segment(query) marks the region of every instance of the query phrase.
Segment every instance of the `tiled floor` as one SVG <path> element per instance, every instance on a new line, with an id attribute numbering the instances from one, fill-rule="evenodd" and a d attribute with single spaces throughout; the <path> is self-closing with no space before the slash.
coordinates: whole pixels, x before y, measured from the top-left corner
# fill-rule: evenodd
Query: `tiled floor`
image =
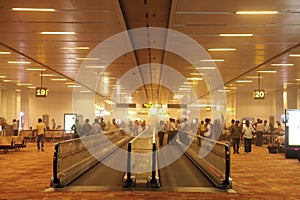
<path id="1" fill-rule="evenodd" d="M 186 199 L 281 199 L 300 199 L 300 162 L 296 159 L 285 159 L 283 154 L 269 154 L 266 146 L 262 147 L 257 147 L 253 146 L 253 152 L 249 154 L 232 154 L 231 165 L 231 176 L 233 180 L 233 193 L 225 192 L 167 192 L 145 191 L 123 191 L 113 192 L 109 191 L 101 192 L 66 192 L 68 191 L 53 192 L 45 191 L 49 188 L 52 172 L 53 143 L 46 143 L 45 153 L 36 151 L 35 144 L 27 144 L 27 147 L 18 152 L 10 151 L 6 154 L 0 151 L 0 199 L 129 199 Z"/>

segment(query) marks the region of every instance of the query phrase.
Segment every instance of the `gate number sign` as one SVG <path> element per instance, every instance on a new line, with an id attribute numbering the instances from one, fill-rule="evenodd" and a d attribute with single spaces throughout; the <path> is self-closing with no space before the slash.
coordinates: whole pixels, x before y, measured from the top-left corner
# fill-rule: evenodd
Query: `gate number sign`
<path id="1" fill-rule="evenodd" d="M 253 94 L 253 98 L 256 99 L 265 99 L 265 91 L 264 90 L 260 90 L 256 89 L 257 90 L 254 90 Z"/>
<path id="2" fill-rule="evenodd" d="M 47 97 L 48 93 L 48 89 L 46 88 L 36 88 L 36 97 Z"/>

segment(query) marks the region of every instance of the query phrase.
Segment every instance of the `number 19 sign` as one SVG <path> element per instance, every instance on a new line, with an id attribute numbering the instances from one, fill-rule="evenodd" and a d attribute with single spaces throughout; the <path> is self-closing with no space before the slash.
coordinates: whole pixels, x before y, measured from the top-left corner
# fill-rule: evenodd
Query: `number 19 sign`
<path id="1" fill-rule="evenodd" d="M 261 100 L 265 99 L 265 92 L 266 91 L 257 89 L 255 90 L 254 90 L 253 94 L 253 98 L 256 100 Z"/>
<path id="2" fill-rule="evenodd" d="M 36 88 L 36 97 L 47 97 L 48 93 L 48 89 L 46 88 Z"/>

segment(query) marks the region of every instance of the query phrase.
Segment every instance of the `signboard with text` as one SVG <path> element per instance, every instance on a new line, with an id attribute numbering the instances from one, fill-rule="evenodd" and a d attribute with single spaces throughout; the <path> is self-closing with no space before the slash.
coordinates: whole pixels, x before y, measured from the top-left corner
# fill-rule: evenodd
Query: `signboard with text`
<path id="1" fill-rule="evenodd" d="M 39 87 L 40 88 L 36 88 L 36 97 L 47 97 L 48 93 L 48 89 L 47 88 Z"/>
<path id="2" fill-rule="evenodd" d="M 257 89 L 253 91 L 253 98 L 256 100 L 261 100 L 265 99 L 265 90 L 259 89 Z"/>

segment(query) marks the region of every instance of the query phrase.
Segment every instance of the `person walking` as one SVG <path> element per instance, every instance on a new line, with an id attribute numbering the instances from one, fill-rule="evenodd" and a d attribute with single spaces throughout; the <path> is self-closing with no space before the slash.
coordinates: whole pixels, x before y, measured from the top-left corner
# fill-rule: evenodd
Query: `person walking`
<path id="1" fill-rule="evenodd" d="M 43 123 L 41 117 L 40 119 L 39 117 L 38 122 L 36 126 L 37 142 L 37 150 L 40 151 L 40 148 L 43 152 L 44 150 L 44 139 L 45 135 L 46 125 Z"/>
<path id="2" fill-rule="evenodd" d="M 249 120 L 246 120 L 245 125 L 242 130 L 242 131 L 244 138 L 244 152 L 246 153 L 250 153 L 251 151 L 251 146 L 252 142 L 253 134 L 255 131 L 254 129 L 250 124 Z"/>
<path id="3" fill-rule="evenodd" d="M 239 126 L 240 122 L 241 121 L 236 120 L 235 122 L 235 126 L 231 127 L 230 132 L 231 137 L 233 145 L 233 151 L 234 149 L 233 153 L 236 154 L 236 153 L 239 154 L 239 148 L 240 140 L 242 133 L 242 129 L 240 125 Z"/>
<path id="4" fill-rule="evenodd" d="M 82 127 L 81 132 L 82 136 L 87 136 L 92 134 L 93 128 L 92 130 L 92 126 L 89 122 L 89 119 L 86 119 L 85 122 Z"/>

